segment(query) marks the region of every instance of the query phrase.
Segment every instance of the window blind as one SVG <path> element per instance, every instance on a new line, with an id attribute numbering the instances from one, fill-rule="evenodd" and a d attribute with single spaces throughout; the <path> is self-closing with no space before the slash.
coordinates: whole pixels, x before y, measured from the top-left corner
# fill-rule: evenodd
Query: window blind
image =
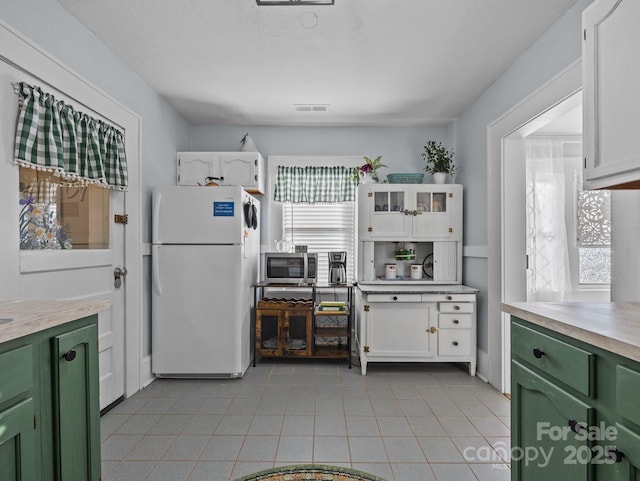
<path id="1" fill-rule="evenodd" d="M 347 251 L 347 279 L 355 279 L 356 259 L 355 236 L 356 223 L 355 202 L 344 202 L 331 204 L 302 204 L 286 203 L 282 204 L 284 239 L 295 245 L 306 245 L 309 252 L 318 253 L 318 282 L 323 283 L 328 282 L 328 251 Z"/>

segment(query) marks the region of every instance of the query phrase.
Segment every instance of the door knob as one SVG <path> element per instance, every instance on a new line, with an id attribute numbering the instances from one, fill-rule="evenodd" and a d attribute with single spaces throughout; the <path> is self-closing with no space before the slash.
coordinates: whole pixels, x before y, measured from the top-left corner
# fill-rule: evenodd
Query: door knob
<path id="1" fill-rule="evenodd" d="M 121 286 L 123 276 L 124 278 L 127 274 L 127 269 L 125 268 L 116 267 L 114 270 L 114 287 L 116 288 L 120 288 Z"/>

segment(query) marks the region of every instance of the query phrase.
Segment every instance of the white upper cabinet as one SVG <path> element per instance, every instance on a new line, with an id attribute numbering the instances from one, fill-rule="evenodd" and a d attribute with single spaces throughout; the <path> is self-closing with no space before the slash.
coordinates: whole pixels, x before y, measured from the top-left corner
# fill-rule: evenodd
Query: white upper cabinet
<path id="1" fill-rule="evenodd" d="M 206 185 L 209 179 L 219 185 L 239 185 L 252 194 L 264 194 L 264 160 L 260 153 L 256 152 L 177 152 L 177 173 L 178 185 Z"/>
<path id="2" fill-rule="evenodd" d="M 637 23 L 640 18 L 640 0 L 595 0 L 583 13 L 583 125 L 585 168 L 585 188 L 591 189 L 610 188 L 640 188 L 640 63 L 637 58 L 640 47 L 640 30 Z"/>
<path id="3" fill-rule="evenodd" d="M 389 240 L 393 241 L 410 240 L 462 240 L 462 186 L 451 184 L 365 184 L 358 187 L 359 223 L 359 240 L 365 241 Z"/>

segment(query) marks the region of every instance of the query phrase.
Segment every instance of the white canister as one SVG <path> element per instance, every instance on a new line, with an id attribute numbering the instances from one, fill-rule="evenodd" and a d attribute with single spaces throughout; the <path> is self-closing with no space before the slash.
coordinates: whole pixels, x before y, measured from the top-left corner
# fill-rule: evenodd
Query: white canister
<path id="1" fill-rule="evenodd" d="M 411 265 L 410 274 L 410 278 L 414 280 L 422 279 L 422 265 L 420 264 L 413 264 Z"/>
<path id="2" fill-rule="evenodd" d="M 388 279 L 396 279 L 396 264 L 385 264 L 385 278 Z"/>

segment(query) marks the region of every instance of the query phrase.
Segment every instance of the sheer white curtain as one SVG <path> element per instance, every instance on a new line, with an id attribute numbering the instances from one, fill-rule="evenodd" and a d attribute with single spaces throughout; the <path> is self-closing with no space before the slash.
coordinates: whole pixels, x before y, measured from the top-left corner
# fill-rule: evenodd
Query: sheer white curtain
<path id="1" fill-rule="evenodd" d="M 526 194 L 527 226 L 527 253 L 529 257 L 529 268 L 527 272 L 527 301 L 562 301 L 567 299 L 571 292 L 570 270 L 565 217 L 565 182 L 563 152 L 563 143 L 557 139 L 526 139 L 526 178 L 527 190 Z"/>

